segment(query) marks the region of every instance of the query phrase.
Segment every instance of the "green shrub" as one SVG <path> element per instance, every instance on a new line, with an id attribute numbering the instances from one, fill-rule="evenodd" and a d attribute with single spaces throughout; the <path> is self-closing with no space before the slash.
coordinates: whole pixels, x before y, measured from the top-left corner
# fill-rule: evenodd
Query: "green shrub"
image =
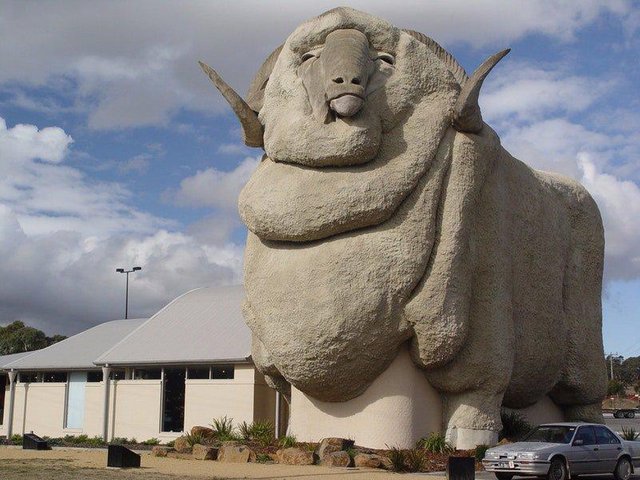
<path id="1" fill-rule="evenodd" d="M 352 461 L 356 458 L 355 457 L 358 453 L 358 451 L 356 449 L 352 447 L 349 447 L 345 449 L 345 452 L 348 454 Z"/>
<path id="2" fill-rule="evenodd" d="M 281 437 L 278 442 L 280 447 L 283 448 L 288 448 L 293 447 L 297 444 L 297 440 L 295 436 L 293 435 L 287 435 L 282 437 Z"/>
<path id="3" fill-rule="evenodd" d="M 238 430 L 241 437 L 246 441 L 254 441 L 259 443 L 264 446 L 270 445 L 274 437 L 274 425 L 269 421 L 256 421 L 249 424 L 243 422 L 238 426 Z"/>
<path id="4" fill-rule="evenodd" d="M 262 453 L 258 453 L 256 456 L 256 462 L 259 463 L 265 463 L 270 462 L 273 460 L 272 459 L 268 454 Z"/>
<path id="5" fill-rule="evenodd" d="M 449 453 L 454 451 L 453 446 L 447 441 L 443 433 L 432 432 L 428 437 L 418 440 L 416 447 L 424 449 L 432 453 Z"/>
<path id="6" fill-rule="evenodd" d="M 185 433 L 184 437 L 188 444 L 192 447 L 197 444 L 204 444 L 204 437 L 201 432 L 195 431 L 197 432 L 191 433 Z"/>
<path id="7" fill-rule="evenodd" d="M 175 440 L 172 440 L 168 442 L 165 445 L 168 447 L 173 448 L 175 444 Z"/>
<path id="8" fill-rule="evenodd" d="M 23 439 L 22 435 L 18 434 L 13 434 L 10 439 L 10 443 L 14 445 L 22 445 L 23 441 Z"/>
<path id="9" fill-rule="evenodd" d="M 237 440 L 241 438 L 234 433 L 233 420 L 232 418 L 228 418 L 226 415 L 222 417 L 213 420 L 213 423 L 210 425 L 214 431 L 214 433 L 218 440 L 222 441 L 233 440 Z"/>
<path id="10" fill-rule="evenodd" d="M 143 445 L 155 446 L 160 444 L 160 440 L 159 439 L 154 437 L 155 438 L 151 438 L 142 442 Z"/>
<path id="11" fill-rule="evenodd" d="M 489 445 L 483 445 L 485 444 L 476 446 L 474 453 L 475 458 L 477 461 L 481 461 L 484 459 L 486 452 L 490 447 Z"/>
<path id="12" fill-rule="evenodd" d="M 113 445 L 123 445 L 130 444 L 129 440 L 125 437 L 114 437 L 109 443 Z"/>
<path id="13" fill-rule="evenodd" d="M 93 438 L 89 438 L 83 442 L 84 444 L 95 447 L 100 447 L 106 445 L 106 443 L 101 436 L 94 436 Z"/>
<path id="14" fill-rule="evenodd" d="M 503 427 L 498 438 L 502 439 L 505 438 L 513 441 L 519 439 L 527 433 L 533 428 L 521 414 L 512 411 L 502 410 L 501 413 L 501 419 Z"/>
<path id="15" fill-rule="evenodd" d="M 396 447 L 391 447 L 389 453 L 389 458 L 391 462 L 391 470 L 395 472 L 403 472 L 407 470 L 406 463 L 406 455 L 404 451 Z"/>
<path id="16" fill-rule="evenodd" d="M 405 463 L 407 471 L 412 472 L 419 472 L 425 469 L 427 460 L 425 450 L 421 449 L 410 449 L 405 452 Z"/>
<path id="17" fill-rule="evenodd" d="M 622 426 L 622 430 L 621 435 L 625 440 L 629 441 L 633 441 L 637 440 L 640 436 L 640 432 L 636 432 L 632 427 L 627 428 Z"/>

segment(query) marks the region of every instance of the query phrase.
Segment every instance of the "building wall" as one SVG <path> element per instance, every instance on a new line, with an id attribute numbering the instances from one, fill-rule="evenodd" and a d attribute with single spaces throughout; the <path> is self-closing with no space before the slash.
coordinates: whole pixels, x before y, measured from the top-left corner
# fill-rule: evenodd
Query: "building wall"
<path id="1" fill-rule="evenodd" d="M 160 380 L 120 380 L 113 383 L 112 388 L 115 400 L 111 402 L 111 415 L 113 415 L 113 425 L 111 433 L 111 437 L 120 437 L 133 438 L 142 441 L 153 438 L 159 438 L 160 425 L 161 397 L 162 384 Z"/>
<path id="2" fill-rule="evenodd" d="M 255 391 L 260 387 L 256 385 L 255 368 L 251 365 L 235 365 L 234 379 L 224 380 L 187 380 L 185 394 L 185 431 L 189 431 L 193 426 L 200 425 L 207 426 L 211 424 L 213 419 L 225 416 L 232 418 L 235 425 L 244 422 L 250 423 L 256 419 L 254 405 Z M 265 393 L 259 396 L 268 401 L 268 397 Z"/>
<path id="3" fill-rule="evenodd" d="M 235 425 L 244 421 L 248 423 L 257 420 L 269 420 L 273 422 L 275 418 L 275 391 L 266 385 L 264 378 L 252 365 L 235 365 L 234 379 L 224 380 L 187 380 L 185 386 L 185 431 L 196 425 L 210 425 L 213 419 L 225 416 L 232 418 Z M 35 434 L 53 437 L 85 434 L 91 437 L 103 435 L 103 404 L 104 386 L 102 382 L 90 382 L 85 385 L 85 405 L 83 429 L 64 429 L 67 383 L 16 383 L 15 390 L 13 433 L 20 434 L 34 430 Z M 162 385 L 160 380 L 119 380 L 110 382 L 109 439 L 119 437 L 134 438 L 141 441 L 156 437 L 164 442 L 176 438 L 180 433 L 161 433 Z M 6 434 L 8 413 L 5 407 L 3 424 L 0 428 L 0 435 Z M 7 385 L 6 396 L 8 405 L 9 389 Z"/>

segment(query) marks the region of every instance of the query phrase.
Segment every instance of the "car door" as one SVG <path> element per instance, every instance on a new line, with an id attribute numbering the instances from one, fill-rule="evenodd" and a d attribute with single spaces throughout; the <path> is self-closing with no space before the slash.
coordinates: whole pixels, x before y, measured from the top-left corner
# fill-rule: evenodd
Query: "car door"
<path id="1" fill-rule="evenodd" d="M 599 471 L 597 466 L 600 460 L 597 455 L 598 447 L 595 432 L 592 426 L 579 426 L 570 448 L 569 448 L 566 454 L 570 469 L 572 474 L 586 474 L 595 473 Z"/>
<path id="2" fill-rule="evenodd" d="M 614 471 L 617 461 L 618 456 L 622 448 L 620 440 L 607 428 L 603 426 L 594 426 L 598 448 L 597 455 L 600 460 L 597 473 L 611 473 Z"/>

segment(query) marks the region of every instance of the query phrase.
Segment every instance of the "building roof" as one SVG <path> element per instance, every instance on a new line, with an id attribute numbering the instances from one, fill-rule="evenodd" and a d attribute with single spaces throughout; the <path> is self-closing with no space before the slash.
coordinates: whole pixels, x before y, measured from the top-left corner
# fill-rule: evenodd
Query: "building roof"
<path id="1" fill-rule="evenodd" d="M 18 359 L 30 354 L 34 352 L 23 352 L 21 353 L 17 353 L 5 355 L 0 356 L 0 370 L 3 370 L 5 365 L 6 365 L 13 362 Z"/>
<path id="2" fill-rule="evenodd" d="M 243 361 L 249 359 L 251 347 L 251 334 L 243 319 L 241 308 L 245 290 L 241 286 L 209 287 L 194 289 L 175 299 L 108 351 L 95 360 L 96 364 L 124 365 L 189 364 Z"/>
<path id="3" fill-rule="evenodd" d="M 148 319 L 130 319 L 112 321 L 101 324 L 40 350 L 29 353 L 3 366 L 4 369 L 29 370 L 67 370 L 96 368 L 94 361 L 97 356 L 103 353 L 146 321 Z"/>

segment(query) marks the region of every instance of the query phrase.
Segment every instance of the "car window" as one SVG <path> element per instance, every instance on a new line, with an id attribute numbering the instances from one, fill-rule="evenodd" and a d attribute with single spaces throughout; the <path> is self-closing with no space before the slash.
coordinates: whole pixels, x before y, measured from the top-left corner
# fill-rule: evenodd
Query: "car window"
<path id="1" fill-rule="evenodd" d="M 582 440 L 584 445 L 595 445 L 597 442 L 595 433 L 593 427 L 589 426 L 583 426 L 578 429 L 574 442 L 577 440 Z"/>
<path id="2" fill-rule="evenodd" d="M 596 426 L 594 428 L 596 433 L 597 443 L 600 444 L 619 444 L 620 442 L 618 438 L 611 432 L 607 428 L 603 427 Z"/>
<path id="3" fill-rule="evenodd" d="M 574 427 L 551 425 L 544 425 L 536 427 L 521 440 L 527 442 L 565 443 L 566 444 L 570 442 L 576 427 Z"/>

